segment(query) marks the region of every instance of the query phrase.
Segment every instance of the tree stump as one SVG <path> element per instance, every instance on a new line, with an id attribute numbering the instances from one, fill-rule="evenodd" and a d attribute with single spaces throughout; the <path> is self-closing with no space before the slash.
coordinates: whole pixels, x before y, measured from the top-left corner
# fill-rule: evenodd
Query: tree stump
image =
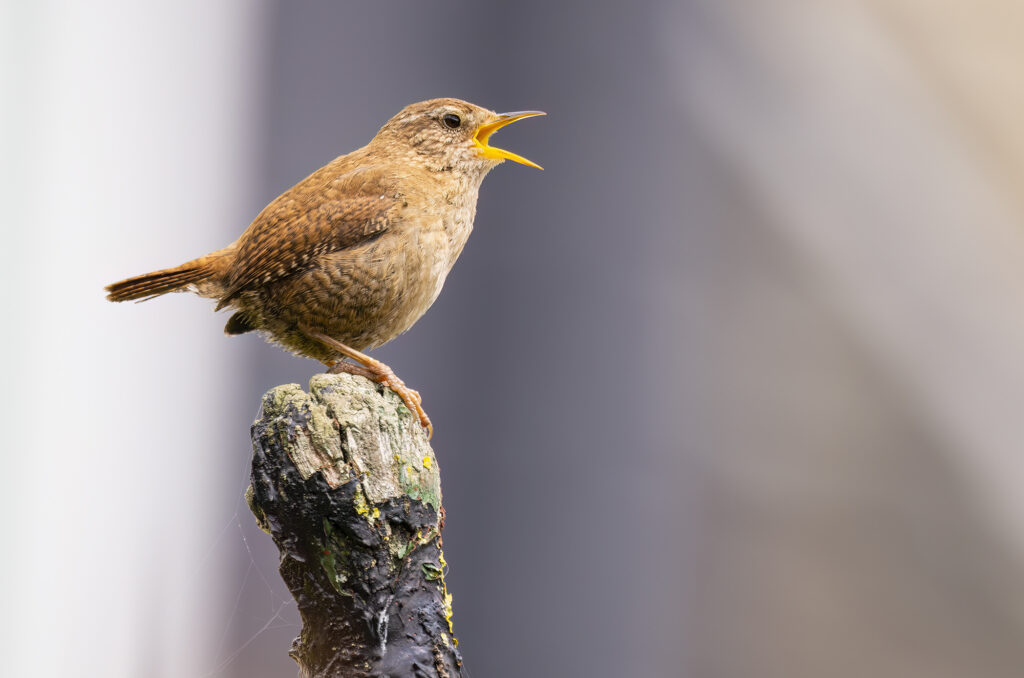
<path id="1" fill-rule="evenodd" d="M 264 396 L 260 413 L 252 428 L 252 484 L 246 498 L 262 529 L 272 536 L 280 552 L 280 572 L 297 603 L 303 626 L 289 653 L 299 665 L 303 678 L 332 678 L 369 676 L 451 678 L 461 677 L 462 663 L 453 632 L 451 601 L 444 580 L 446 565 L 441 548 L 441 491 L 438 464 L 419 421 L 392 391 L 359 376 L 322 374 L 312 377 L 308 395 L 296 384 L 277 386 Z"/>

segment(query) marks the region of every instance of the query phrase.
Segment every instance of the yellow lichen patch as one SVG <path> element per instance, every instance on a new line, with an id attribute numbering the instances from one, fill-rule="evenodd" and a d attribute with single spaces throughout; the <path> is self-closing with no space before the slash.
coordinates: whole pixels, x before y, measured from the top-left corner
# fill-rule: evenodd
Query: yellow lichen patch
<path id="1" fill-rule="evenodd" d="M 354 495 L 353 504 L 357 513 L 364 516 L 368 515 L 370 511 L 370 508 L 360 487 L 357 487 Z"/>
<path id="2" fill-rule="evenodd" d="M 361 487 L 357 486 L 354 494 L 353 503 L 355 509 L 358 514 L 367 518 L 372 524 L 374 520 L 380 517 L 380 511 L 378 507 L 372 506 L 368 503 Z"/>
<path id="3" fill-rule="evenodd" d="M 423 467 L 428 470 L 431 469 L 433 462 L 430 456 L 424 456 L 422 460 Z"/>
<path id="4" fill-rule="evenodd" d="M 446 583 L 444 576 L 447 570 L 447 563 L 444 557 L 443 551 L 439 549 L 440 580 L 441 582 L 444 605 L 445 618 L 455 646 L 458 646 L 458 639 L 454 636 L 453 623 L 452 619 L 453 615 L 453 609 L 452 604 L 453 596 L 448 593 Z"/>
<path id="5" fill-rule="evenodd" d="M 453 627 L 452 618 L 453 614 L 452 603 L 453 598 L 452 595 L 447 593 L 446 586 L 442 578 L 442 585 L 444 592 L 444 605 L 445 617 L 449 628 L 449 632 L 453 634 Z"/>

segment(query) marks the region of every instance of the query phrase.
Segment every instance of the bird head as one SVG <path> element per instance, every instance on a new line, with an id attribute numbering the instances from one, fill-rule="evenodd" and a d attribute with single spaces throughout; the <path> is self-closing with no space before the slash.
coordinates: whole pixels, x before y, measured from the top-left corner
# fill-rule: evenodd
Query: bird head
<path id="1" fill-rule="evenodd" d="M 518 120 L 545 114 L 538 111 L 525 111 L 509 113 L 497 113 L 458 99 L 443 98 L 425 101 L 408 106 L 386 123 L 375 138 L 375 142 L 384 144 L 414 161 L 436 171 L 456 170 L 481 176 L 505 159 L 540 169 L 540 166 L 512 152 L 490 145 L 490 137 L 499 129 Z"/>

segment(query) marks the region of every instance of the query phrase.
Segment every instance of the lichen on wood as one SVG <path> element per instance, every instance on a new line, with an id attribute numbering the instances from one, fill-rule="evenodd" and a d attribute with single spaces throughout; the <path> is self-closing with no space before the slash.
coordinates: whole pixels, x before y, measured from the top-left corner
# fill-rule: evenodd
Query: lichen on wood
<path id="1" fill-rule="evenodd" d="M 304 677 L 403 676 L 454 678 L 461 675 L 461 659 L 451 627 L 451 600 L 444 581 L 445 566 L 440 537 L 441 490 L 438 463 L 418 420 L 392 391 L 359 376 L 322 374 L 312 378 L 308 394 L 295 384 L 276 387 L 264 396 L 261 411 L 251 430 L 254 452 L 249 503 L 262 528 L 272 536 L 281 554 L 280 572 L 296 600 L 304 625 L 291 650 Z"/>

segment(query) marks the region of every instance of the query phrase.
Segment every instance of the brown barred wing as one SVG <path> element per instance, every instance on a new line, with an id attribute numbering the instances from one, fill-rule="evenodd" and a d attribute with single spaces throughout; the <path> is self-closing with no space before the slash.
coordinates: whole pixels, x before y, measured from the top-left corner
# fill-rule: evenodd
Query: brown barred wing
<path id="1" fill-rule="evenodd" d="M 226 306 L 243 291 L 268 284 L 307 268 L 323 255 L 352 247 L 383 234 L 394 221 L 401 203 L 396 196 L 374 191 L 373 193 L 327 199 L 322 195 L 309 196 L 311 200 L 303 200 L 304 196 L 287 193 L 267 207 L 239 240 L 238 251 L 225 294 L 218 303 L 217 311 Z"/>

